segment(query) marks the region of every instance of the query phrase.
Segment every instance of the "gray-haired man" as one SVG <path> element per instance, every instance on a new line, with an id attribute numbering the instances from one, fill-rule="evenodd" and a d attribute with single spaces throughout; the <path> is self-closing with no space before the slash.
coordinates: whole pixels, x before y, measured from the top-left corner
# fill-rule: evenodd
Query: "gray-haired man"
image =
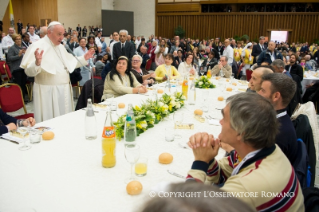
<path id="1" fill-rule="evenodd" d="M 120 30 L 119 34 L 120 38 L 120 42 L 114 44 L 113 49 L 113 63 L 116 64 L 119 57 L 122 56 L 126 56 L 131 62 L 131 60 L 135 53 L 135 48 L 133 43 L 129 42 L 127 42 L 128 31 L 126 30 Z"/>

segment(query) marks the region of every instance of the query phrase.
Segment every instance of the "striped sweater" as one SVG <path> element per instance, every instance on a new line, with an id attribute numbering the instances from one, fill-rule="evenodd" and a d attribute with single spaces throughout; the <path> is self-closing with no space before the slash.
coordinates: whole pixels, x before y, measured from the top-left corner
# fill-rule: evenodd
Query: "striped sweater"
<path id="1" fill-rule="evenodd" d="M 256 210 L 264 212 L 276 211 L 281 212 L 303 212 L 304 210 L 302 190 L 294 170 L 289 161 L 277 145 L 272 147 L 263 149 L 254 156 L 246 161 L 239 170 L 238 174 L 231 176 L 233 169 L 239 164 L 238 157 L 236 152 L 227 157 L 225 157 L 218 161 L 213 160 L 208 164 L 202 161 L 194 161 L 192 167 L 187 176 L 187 180 L 194 180 L 201 182 L 220 184 L 225 184 L 222 188 L 223 191 L 230 192 Z"/>

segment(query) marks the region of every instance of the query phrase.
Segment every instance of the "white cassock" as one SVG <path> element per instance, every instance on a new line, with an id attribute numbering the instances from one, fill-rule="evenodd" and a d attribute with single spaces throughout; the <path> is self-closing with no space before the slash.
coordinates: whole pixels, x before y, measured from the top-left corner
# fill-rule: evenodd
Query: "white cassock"
<path id="1" fill-rule="evenodd" d="M 70 82 L 69 72 L 72 73 L 74 69 L 80 67 L 81 65 L 72 55 L 68 53 L 63 45 L 57 45 L 56 47 L 46 35 L 45 37 L 34 43 L 27 49 L 20 66 L 24 69 L 27 76 L 35 78 L 33 89 L 34 113 L 34 117 L 37 123 L 63 115 L 72 111 L 74 111 L 73 94 Z M 42 60 L 40 66 L 36 66 L 35 61 L 35 52 L 38 47 L 39 49 L 39 53 L 43 50 Z M 87 65 L 87 61 L 82 56 L 77 58 L 81 61 L 83 65 Z"/>

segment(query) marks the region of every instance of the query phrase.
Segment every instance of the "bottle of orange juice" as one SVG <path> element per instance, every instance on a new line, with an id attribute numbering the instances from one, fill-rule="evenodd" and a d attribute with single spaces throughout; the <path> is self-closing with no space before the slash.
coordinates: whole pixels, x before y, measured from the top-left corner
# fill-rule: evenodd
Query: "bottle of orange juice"
<path id="1" fill-rule="evenodd" d="M 115 131 L 112 120 L 111 116 L 111 112 L 110 109 L 107 113 L 107 115 L 104 126 L 102 136 L 102 166 L 105 168 L 110 168 L 115 166 L 116 162 L 115 149 L 116 151 L 116 142 Z"/>
<path id="2" fill-rule="evenodd" d="M 211 78 L 212 74 L 211 76 L 212 69 L 211 71 L 211 66 L 209 66 L 207 73 L 207 77 L 210 78 Z"/>
<path id="3" fill-rule="evenodd" d="M 187 101 L 188 91 L 188 82 L 187 75 L 185 75 L 184 78 L 182 86 L 182 92 L 183 94 L 186 98 Z"/>

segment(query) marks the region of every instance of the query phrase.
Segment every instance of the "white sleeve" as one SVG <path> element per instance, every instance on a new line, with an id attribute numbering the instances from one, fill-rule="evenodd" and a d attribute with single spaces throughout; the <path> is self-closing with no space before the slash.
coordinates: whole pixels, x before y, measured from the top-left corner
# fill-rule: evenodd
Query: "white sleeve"
<path id="1" fill-rule="evenodd" d="M 168 51 L 168 47 L 165 47 L 164 55 L 167 55 Z"/>
<path id="2" fill-rule="evenodd" d="M 35 61 L 27 65 L 27 68 L 25 70 L 25 74 L 30 77 L 34 77 L 41 72 L 42 68 L 41 70 L 41 66 L 37 66 L 35 63 Z"/>
<path id="3" fill-rule="evenodd" d="M 2 41 L 2 48 L 3 50 L 7 50 L 8 48 L 8 43 L 6 37 L 4 37 Z"/>
<path id="4" fill-rule="evenodd" d="M 154 54 L 157 54 L 158 53 L 160 49 L 159 46 L 157 46 L 154 52 Z"/>

